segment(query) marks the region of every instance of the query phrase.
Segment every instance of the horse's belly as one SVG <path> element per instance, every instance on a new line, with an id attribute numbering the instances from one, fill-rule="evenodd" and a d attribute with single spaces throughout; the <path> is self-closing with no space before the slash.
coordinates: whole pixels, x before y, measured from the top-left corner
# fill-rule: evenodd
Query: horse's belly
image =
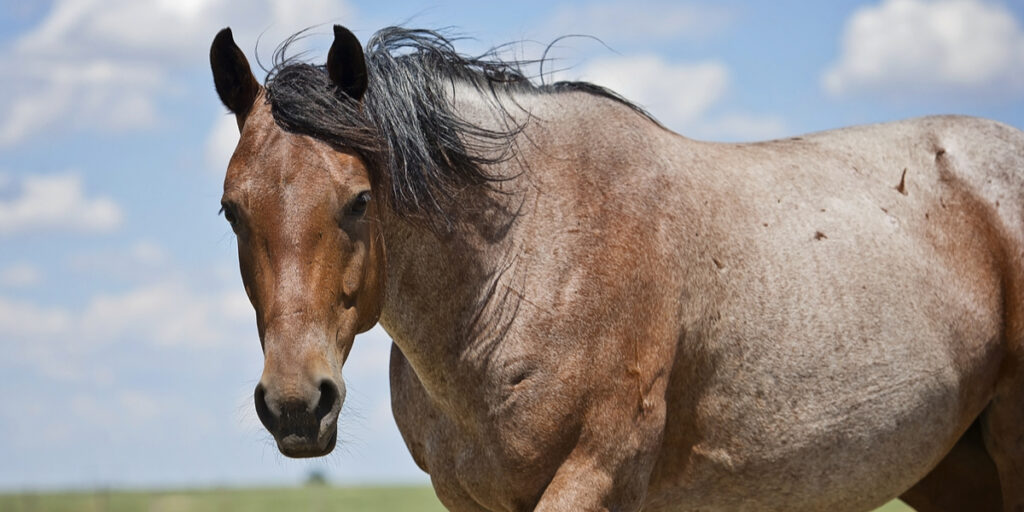
<path id="1" fill-rule="evenodd" d="M 963 400 L 970 394 L 963 389 L 987 387 L 971 372 L 964 372 L 935 349 L 899 365 L 897 361 L 875 360 L 881 369 L 852 364 L 801 375 L 796 367 L 777 372 L 767 369 L 754 369 L 741 365 L 709 388 L 694 406 L 695 419 L 680 427 L 699 434 L 691 444 L 673 447 L 682 451 L 666 459 L 677 463 L 652 483 L 648 510 L 723 510 L 758 509 L 817 510 L 870 510 L 901 494 L 928 473 L 943 457 L 984 406 L 984 400 Z"/>
<path id="2" fill-rule="evenodd" d="M 927 473 L 942 457 L 955 440 L 958 433 L 949 424 L 941 427 L 921 421 L 911 421 L 908 429 L 858 439 L 848 428 L 836 433 L 794 431 L 792 436 L 762 437 L 752 449 L 713 442 L 692 447 L 684 478 L 670 488 L 655 486 L 649 494 L 650 506 L 645 510 L 740 510 L 744 509 L 860 511 L 871 510 L 899 495 Z M 930 431 L 924 437 L 913 434 L 915 430 Z M 807 435 L 805 439 L 797 439 L 796 435 Z"/>

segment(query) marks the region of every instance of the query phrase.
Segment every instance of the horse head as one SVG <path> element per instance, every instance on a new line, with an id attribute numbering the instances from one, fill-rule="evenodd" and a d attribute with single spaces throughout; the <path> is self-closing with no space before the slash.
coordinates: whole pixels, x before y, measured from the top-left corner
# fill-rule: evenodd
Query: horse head
<path id="1" fill-rule="evenodd" d="M 210 55 L 216 89 L 223 103 L 236 117 L 241 135 L 227 170 L 222 201 L 223 214 L 236 235 L 240 267 L 245 290 L 254 308 L 265 362 L 254 396 L 257 414 L 286 457 L 310 457 L 328 454 L 336 445 L 338 416 L 346 393 L 341 371 L 356 336 L 376 324 L 382 307 L 384 255 L 379 222 L 380 209 L 367 164 L 358 154 L 279 127 L 266 99 L 267 91 L 257 82 L 243 53 L 234 42 L 229 28 L 216 35 Z M 347 30 L 337 25 L 327 67 L 333 94 L 357 107 L 367 89 L 366 67 L 359 41 Z"/>

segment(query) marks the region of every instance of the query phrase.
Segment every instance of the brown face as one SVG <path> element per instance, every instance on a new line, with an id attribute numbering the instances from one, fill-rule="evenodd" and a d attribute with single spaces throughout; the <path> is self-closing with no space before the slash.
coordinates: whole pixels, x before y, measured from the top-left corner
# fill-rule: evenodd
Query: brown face
<path id="1" fill-rule="evenodd" d="M 256 311 L 258 329 L 265 357 L 264 371 L 254 394 L 258 416 L 275 438 L 281 453 L 294 458 L 329 454 L 335 445 L 337 417 L 346 392 L 341 372 L 355 335 L 374 326 L 380 311 L 382 257 L 376 211 L 366 169 L 356 156 L 339 152 L 309 137 L 287 133 L 276 126 L 264 101 L 258 99 L 244 124 L 241 139 L 229 166 L 224 185 L 223 212 L 236 235 L 241 273 L 246 291 Z"/>
<path id="2" fill-rule="evenodd" d="M 218 33 L 211 47 L 210 60 L 217 92 L 225 106 L 235 114 L 242 135 L 227 171 L 222 202 L 223 212 L 237 237 L 240 267 L 245 289 L 256 311 L 258 331 L 265 357 L 264 371 L 255 391 L 255 405 L 260 420 L 273 435 L 282 453 L 293 458 L 327 455 L 335 446 L 338 415 L 346 393 L 341 371 L 356 334 L 370 329 L 376 322 L 382 306 L 384 258 L 377 205 L 373 200 L 368 173 L 360 159 L 309 137 L 285 132 L 276 123 L 245 57 L 234 42 L 229 28 Z M 358 40 L 346 28 L 335 26 L 335 41 L 328 56 L 328 69 L 332 82 L 353 101 L 360 101 L 367 86 L 365 62 Z"/>

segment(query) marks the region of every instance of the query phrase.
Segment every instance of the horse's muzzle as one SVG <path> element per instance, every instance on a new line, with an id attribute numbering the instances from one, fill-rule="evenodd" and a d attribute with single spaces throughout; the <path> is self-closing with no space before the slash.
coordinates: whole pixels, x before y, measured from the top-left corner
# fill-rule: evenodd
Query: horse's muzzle
<path id="1" fill-rule="evenodd" d="M 254 395 L 255 405 L 258 417 L 266 428 L 274 437 L 281 453 L 289 457 L 298 458 L 323 456 L 331 452 L 335 446 L 337 437 L 337 421 L 344 395 L 344 385 L 338 386 L 331 378 L 322 378 L 316 391 L 303 396 L 285 395 L 279 392 L 271 385 L 261 382 L 257 385 Z"/>

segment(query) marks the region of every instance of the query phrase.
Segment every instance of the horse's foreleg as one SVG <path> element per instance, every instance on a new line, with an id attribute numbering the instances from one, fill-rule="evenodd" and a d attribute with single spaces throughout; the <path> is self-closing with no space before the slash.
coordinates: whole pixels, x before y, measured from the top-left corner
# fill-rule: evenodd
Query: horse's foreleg
<path id="1" fill-rule="evenodd" d="M 573 456 L 563 464 L 545 490 L 535 509 L 536 512 L 601 511 L 630 512 L 640 510 L 646 491 L 646 481 L 614 470 L 609 471 L 607 462 L 602 462 L 600 456 Z M 641 474 L 649 473 L 641 468 L 636 468 Z"/>
<path id="2" fill-rule="evenodd" d="M 621 421 L 615 426 L 604 423 L 597 428 L 593 425 L 586 427 L 579 443 L 559 468 L 543 493 L 535 509 L 542 512 L 591 511 L 630 512 L 640 510 L 646 495 L 650 476 L 662 438 L 664 419 L 664 405 L 653 405 L 648 409 L 629 421 Z M 604 411 L 626 412 L 634 409 L 608 407 Z"/>
<path id="3" fill-rule="evenodd" d="M 561 466 L 553 479 L 549 484 L 534 511 L 541 512 L 570 511 L 574 510 L 599 511 L 616 510 L 615 506 L 610 503 L 615 485 L 613 477 L 600 467 L 596 461 L 577 457 L 576 461 L 571 459 Z M 623 510 L 639 510 L 639 503 L 631 503 L 629 508 Z"/>
<path id="4" fill-rule="evenodd" d="M 943 460 L 923 479 L 899 498 L 919 512 L 976 511 L 987 511 L 996 512 L 1002 510 L 1002 505 L 998 475 L 994 463 L 985 448 L 981 431 L 980 421 L 976 421 L 965 433 Z"/>
<path id="5" fill-rule="evenodd" d="M 1004 380 L 998 384 L 995 396 L 983 414 L 983 430 L 986 447 L 996 465 L 1002 492 L 1004 511 L 1024 512 L 1024 360 L 1019 353 L 1007 356 L 1013 358 L 1003 369 Z"/>

